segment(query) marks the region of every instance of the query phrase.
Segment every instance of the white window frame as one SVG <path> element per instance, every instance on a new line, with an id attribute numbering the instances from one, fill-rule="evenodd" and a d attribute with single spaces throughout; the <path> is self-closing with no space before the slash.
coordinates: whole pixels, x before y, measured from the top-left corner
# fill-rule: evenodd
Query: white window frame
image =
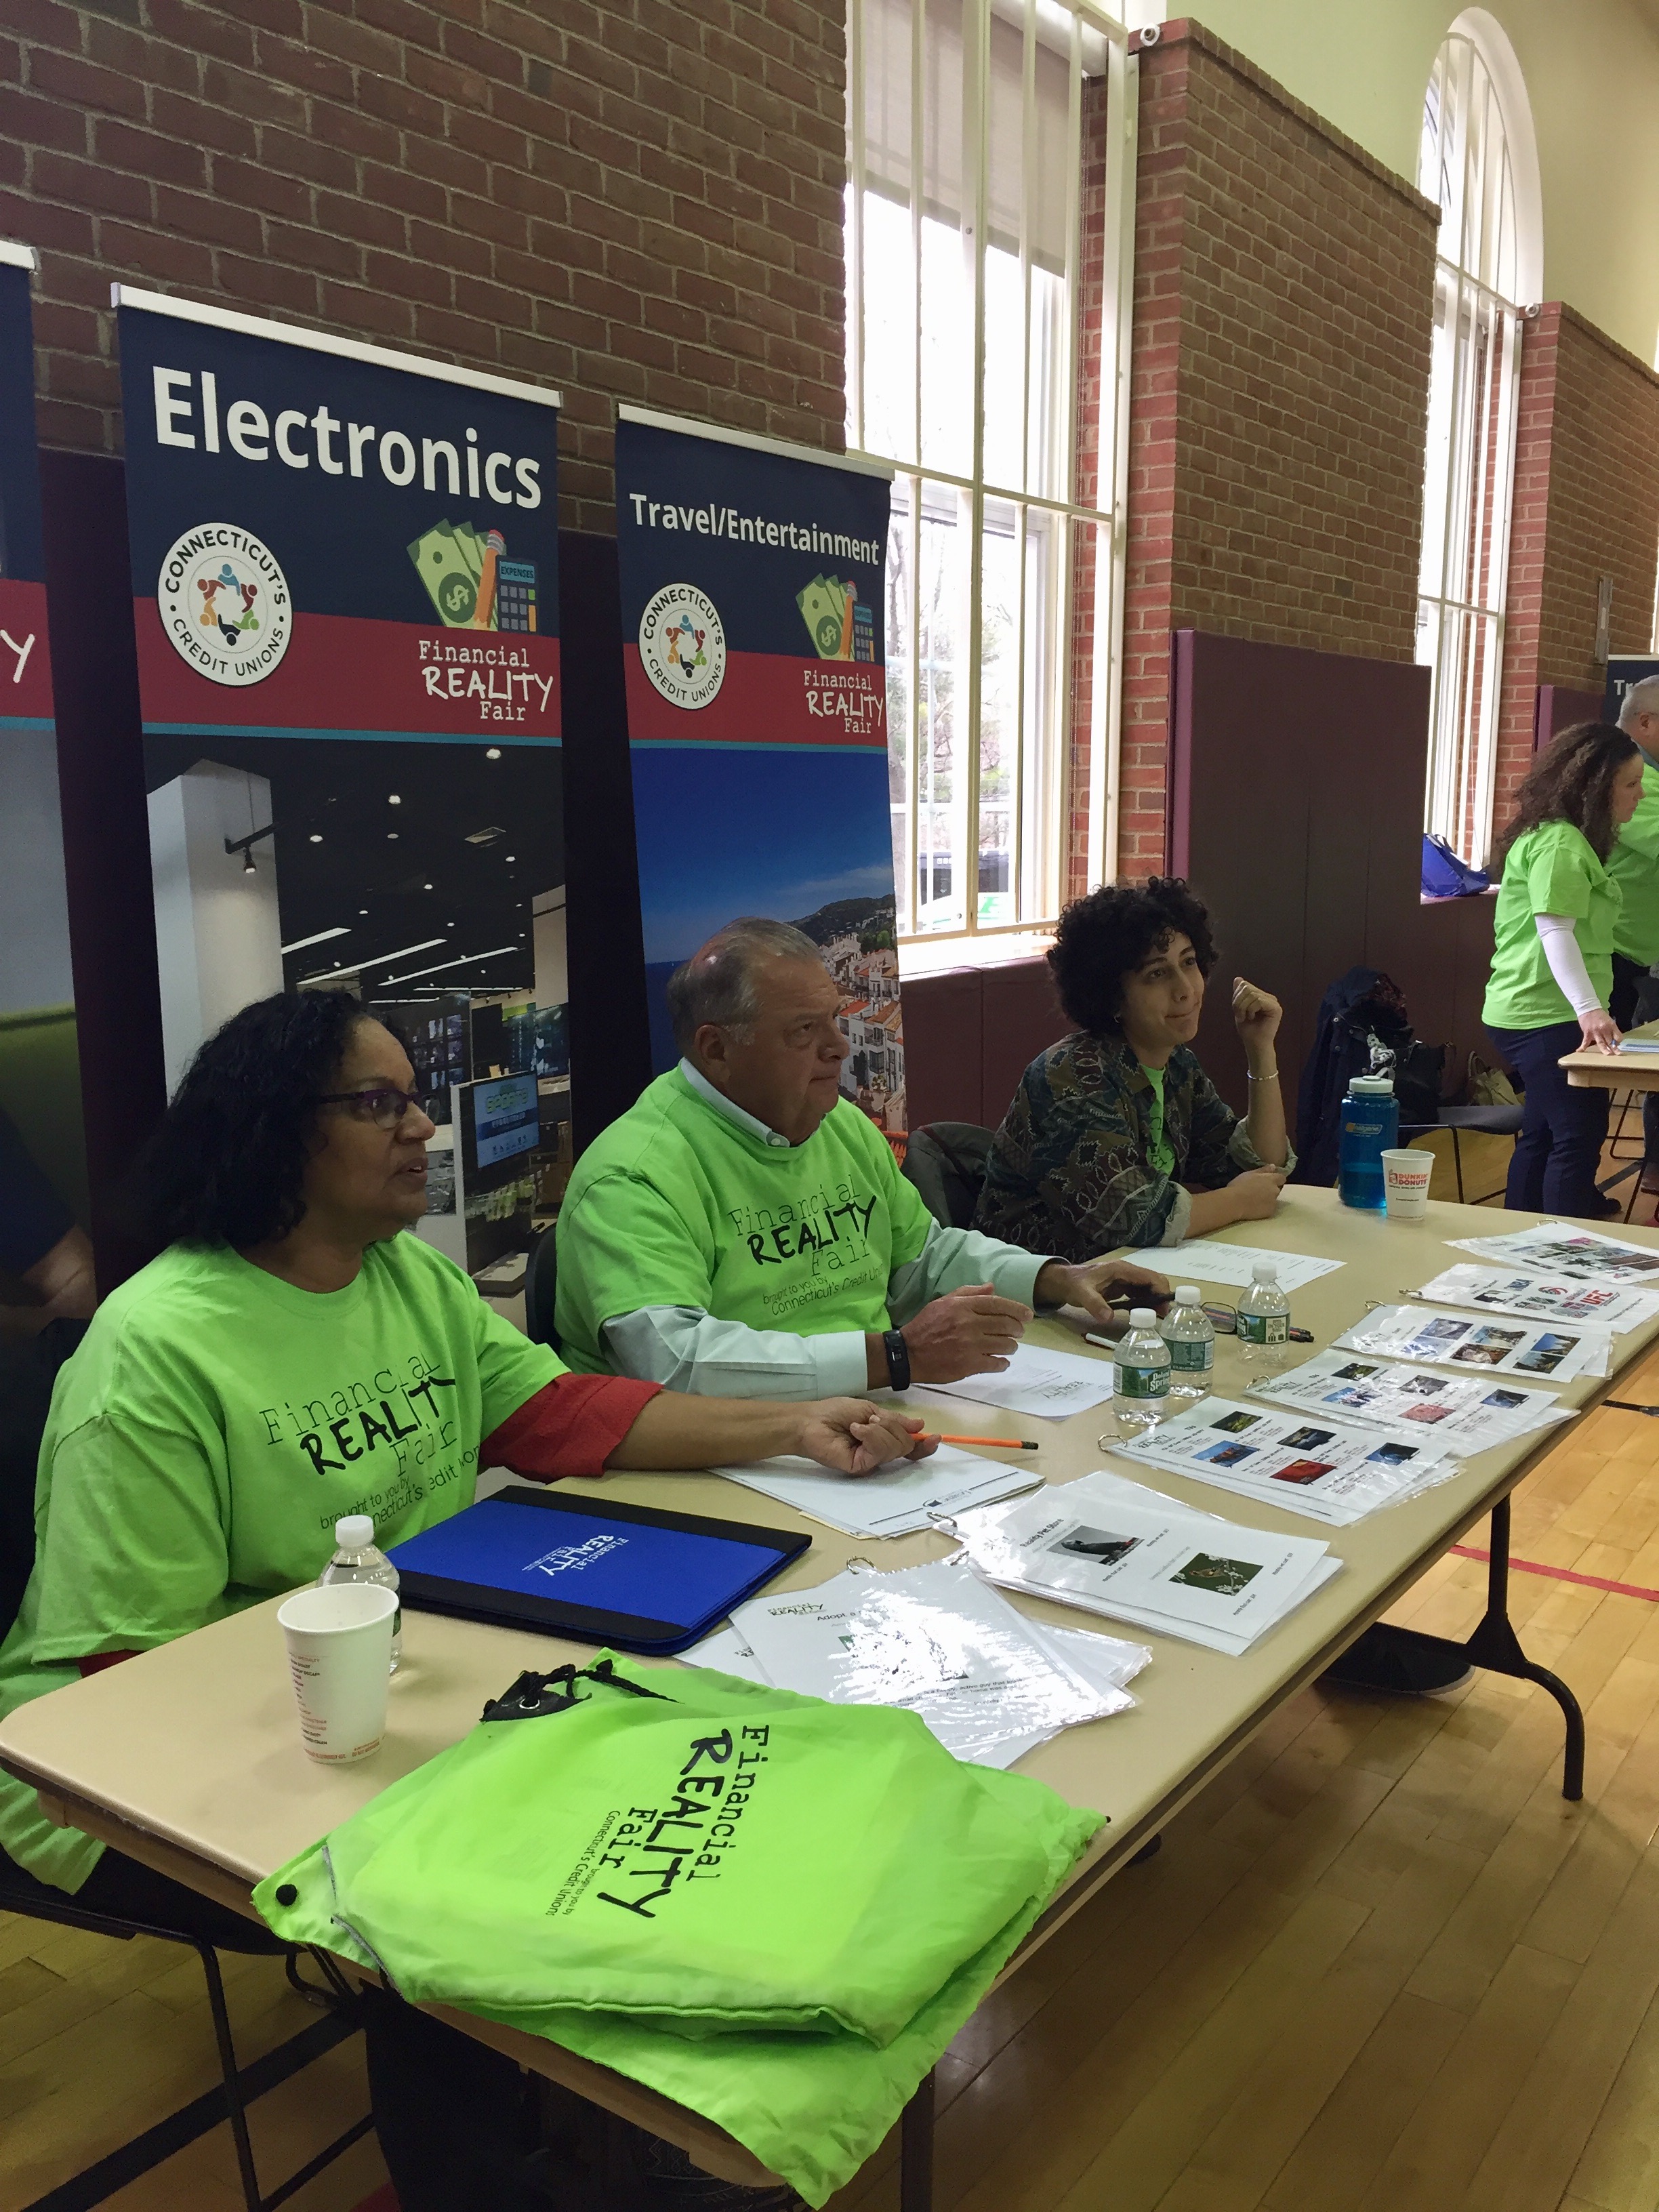
<path id="1" fill-rule="evenodd" d="M 1138 64 L 1122 25 L 1089 0 L 963 0 L 963 197 L 973 298 L 970 468 L 959 475 L 924 462 L 921 428 L 923 361 L 921 285 L 915 286 L 915 444 L 902 453 L 866 444 L 865 0 L 848 0 L 848 449 L 896 466 L 895 493 L 907 496 L 911 523 L 905 744 L 908 884 L 901 886 L 902 945 L 937 950 L 954 939 L 1013 938 L 1051 927 L 1066 897 L 1073 792 L 1073 601 L 1079 531 L 1094 535 L 1095 641 L 1088 714 L 1088 878 L 1091 884 L 1115 876 L 1118 831 Z M 1041 19 L 1051 46 L 1058 32 L 1070 42 L 1066 402 L 1060 481 L 1076 495 L 1081 323 L 1081 112 L 1085 33 L 1106 85 L 1105 207 L 1096 494 L 1091 504 L 998 483 L 986 475 L 987 84 L 992 14 L 1024 25 L 1026 194 L 1036 110 L 1034 53 Z M 966 730 L 967 759 L 951 765 L 959 786 L 951 866 L 963 874 L 960 921 L 949 929 L 921 929 L 921 784 L 918 562 L 924 485 L 932 499 L 954 492 L 969 538 L 968 621 L 965 714 L 953 714 L 953 727 Z M 987 502 L 1013 511 L 1019 583 L 1013 819 L 1008 853 L 1015 918 L 981 922 L 978 891 L 985 541 Z M 1028 666 L 1028 532 L 1036 516 L 1052 534 L 1060 599 L 1048 629 L 1054 646 L 1036 677 Z M 921 179 L 927 0 L 912 0 L 911 179 Z M 1045 822 L 1026 823 L 1028 719 L 1034 681 L 1042 685 L 1050 751 L 1033 765 Z M 1032 260 L 1029 197 L 1021 198 L 1019 264 L 1026 314 L 1024 453 L 1030 468 Z M 922 263 L 922 194 L 913 181 L 908 208 L 915 266 Z M 1026 860 L 1035 842 L 1040 855 L 1034 870 Z"/>
<path id="2" fill-rule="evenodd" d="M 1536 297 L 1541 281 L 1541 201 L 1536 149 L 1523 77 L 1505 33 L 1485 9 L 1468 9 L 1456 18 L 1437 52 L 1426 91 L 1419 188 L 1443 205 L 1435 276 L 1435 347 L 1431 377 L 1419 607 L 1419 659 L 1432 669 L 1425 824 L 1474 866 L 1483 865 L 1490 850 L 1503 687 L 1507 580 L 1515 472 L 1523 302 Z M 1444 143 L 1449 108 L 1454 143 Z"/>

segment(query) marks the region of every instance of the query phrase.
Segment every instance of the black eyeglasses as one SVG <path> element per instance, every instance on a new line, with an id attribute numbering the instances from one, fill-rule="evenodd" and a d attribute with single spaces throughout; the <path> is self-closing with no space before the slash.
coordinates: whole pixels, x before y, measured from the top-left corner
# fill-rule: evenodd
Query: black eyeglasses
<path id="1" fill-rule="evenodd" d="M 317 1104 L 339 1103 L 348 1106 L 356 1118 L 372 1121 L 378 1128 L 388 1132 L 397 1128 L 411 1109 L 419 1110 L 419 1098 L 392 1086 L 383 1085 L 345 1093 L 318 1095 Z"/>

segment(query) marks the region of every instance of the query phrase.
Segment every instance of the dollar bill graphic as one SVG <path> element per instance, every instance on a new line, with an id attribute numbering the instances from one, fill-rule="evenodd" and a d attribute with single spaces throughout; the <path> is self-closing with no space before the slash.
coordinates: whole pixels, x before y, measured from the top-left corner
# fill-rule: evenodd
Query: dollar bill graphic
<path id="1" fill-rule="evenodd" d="M 472 532 L 470 544 L 446 521 L 431 526 L 406 549 L 443 623 L 452 627 L 469 625 L 476 611 L 483 560 Z"/>
<path id="2" fill-rule="evenodd" d="M 840 658 L 846 605 L 846 592 L 837 580 L 817 575 L 797 596 L 797 603 L 820 658 Z"/>

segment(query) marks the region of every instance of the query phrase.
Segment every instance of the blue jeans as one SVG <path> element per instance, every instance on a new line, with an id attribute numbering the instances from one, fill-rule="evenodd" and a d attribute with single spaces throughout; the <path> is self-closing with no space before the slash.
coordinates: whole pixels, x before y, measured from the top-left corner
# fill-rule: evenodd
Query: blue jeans
<path id="1" fill-rule="evenodd" d="M 1487 1030 L 1499 1056 L 1518 1073 L 1524 1088 L 1524 1118 L 1508 1176 L 1506 1206 L 1512 1209 L 1592 1218 L 1603 1217 L 1604 1204 L 1595 1185 L 1608 1121 L 1609 1094 L 1605 1089 L 1573 1089 L 1557 1063 L 1561 1055 L 1579 1047 L 1582 1033 L 1576 1020 L 1528 1030 Z"/>

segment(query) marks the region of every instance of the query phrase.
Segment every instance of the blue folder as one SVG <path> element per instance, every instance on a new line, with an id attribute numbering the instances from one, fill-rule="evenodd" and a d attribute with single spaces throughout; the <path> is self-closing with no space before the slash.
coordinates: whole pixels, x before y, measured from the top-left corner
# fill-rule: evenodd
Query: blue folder
<path id="1" fill-rule="evenodd" d="M 810 1546 L 811 1535 L 542 1490 L 509 1487 L 391 1549 L 387 1555 L 399 1572 L 401 1600 L 408 1605 L 641 1652 L 672 1655 L 699 1640 Z"/>

